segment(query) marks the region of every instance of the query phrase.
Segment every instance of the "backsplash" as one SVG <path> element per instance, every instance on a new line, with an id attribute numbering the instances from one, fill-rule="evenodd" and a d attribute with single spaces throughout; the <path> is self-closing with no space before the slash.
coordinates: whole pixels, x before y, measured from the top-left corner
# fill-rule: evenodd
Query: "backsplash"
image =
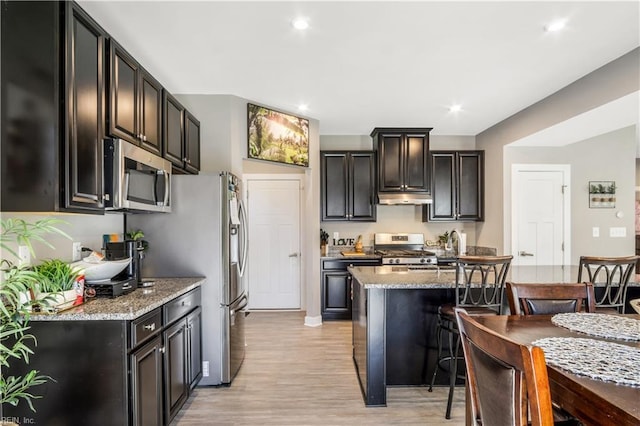
<path id="1" fill-rule="evenodd" d="M 1 212 L 2 221 L 11 218 L 22 219 L 31 223 L 49 217 L 54 217 L 67 222 L 56 226 L 71 236 L 71 240 L 55 234 L 45 234 L 44 239 L 55 247 L 52 249 L 41 243 L 33 242 L 33 247 L 37 258 L 32 260 L 31 264 L 36 264 L 46 259 L 56 258 L 66 261 L 72 261 L 72 248 L 73 242 L 80 242 L 83 247 L 87 247 L 99 252 L 102 247 L 102 234 L 121 234 L 123 230 L 123 217 L 122 213 L 99 215 L 69 214 L 58 214 L 9 213 Z M 3 253 L 3 256 L 11 257 L 9 253 Z"/>

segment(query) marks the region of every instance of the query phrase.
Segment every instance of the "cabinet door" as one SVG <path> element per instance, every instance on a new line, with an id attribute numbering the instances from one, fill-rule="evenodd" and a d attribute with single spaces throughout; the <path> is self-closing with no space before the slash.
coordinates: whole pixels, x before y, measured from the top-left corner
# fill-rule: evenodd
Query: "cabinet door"
<path id="1" fill-rule="evenodd" d="M 140 144 L 138 132 L 139 127 L 138 122 L 138 113 L 139 103 L 138 91 L 138 73 L 139 65 L 125 50 L 111 38 L 110 43 L 110 98 L 111 104 L 109 122 L 109 132 L 112 136 L 121 138 L 137 145 Z"/>
<path id="2" fill-rule="evenodd" d="M 375 188 L 375 152 L 350 152 L 350 166 L 349 199 L 350 203 L 349 208 L 349 219 L 353 221 L 376 221 Z"/>
<path id="3" fill-rule="evenodd" d="M 202 377 L 202 321 L 201 308 L 198 309 L 187 316 L 187 337 L 188 359 L 188 377 L 189 389 L 193 389 L 195 387 Z"/>
<path id="4" fill-rule="evenodd" d="M 430 180 L 429 182 L 430 169 L 428 161 L 429 145 L 429 133 L 424 134 L 406 134 L 404 142 L 404 191 L 413 192 L 430 192 Z"/>
<path id="5" fill-rule="evenodd" d="M 349 212 L 348 207 L 348 190 L 347 183 L 349 178 L 348 167 L 348 156 L 346 152 L 323 152 L 321 155 L 321 203 L 322 211 L 321 213 L 322 221 L 343 220 L 347 220 Z"/>
<path id="6" fill-rule="evenodd" d="M 183 157 L 184 159 L 184 133 L 183 129 L 184 117 L 184 107 L 170 94 L 165 90 L 163 93 L 163 114 L 164 118 L 163 139 L 163 157 L 168 160 L 174 165 L 179 168 L 183 168 L 184 164 Z"/>
<path id="7" fill-rule="evenodd" d="M 184 138 L 185 148 L 185 153 L 184 164 L 186 171 L 197 174 L 200 169 L 200 122 L 192 114 L 185 110 L 184 117 L 184 126 L 185 134 Z"/>
<path id="8" fill-rule="evenodd" d="M 66 67 L 67 101 L 65 151 L 66 155 L 64 176 L 66 176 L 65 207 L 98 210 L 103 209 L 103 144 L 105 120 L 105 41 L 106 33 L 73 2 L 67 3 L 66 40 L 67 57 Z"/>
<path id="9" fill-rule="evenodd" d="M 132 420 L 134 426 L 156 426 L 162 424 L 163 419 L 162 368 L 162 355 L 161 351 L 162 343 L 160 336 L 158 336 L 141 348 L 132 353 L 130 361 L 131 369 Z"/>
<path id="10" fill-rule="evenodd" d="M 148 73 L 141 69 L 140 72 L 140 136 L 141 146 L 147 150 L 158 155 L 162 155 L 161 143 L 162 139 L 162 85 Z"/>
<path id="11" fill-rule="evenodd" d="M 457 156 L 457 180 L 458 184 L 457 199 L 457 219 L 463 221 L 483 221 L 484 199 L 483 193 L 484 185 L 484 153 L 481 151 L 472 151 L 470 152 L 459 152 Z"/>
<path id="12" fill-rule="evenodd" d="M 351 319 L 351 275 L 346 271 L 330 271 L 322 273 L 322 309 L 321 313 L 323 319 Z"/>
<path id="13" fill-rule="evenodd" d="M 484 151 L 435 151 L 431 153 L 432 179 L 432 204 L 423 207 L 423 221 L 482 221 L 484 208 Z"/>
<path id="14" fill-rule="evenodd" d="M 379 191 L 388 192 L 396 192 L 404 190 L 404 160 L 405 156 L 404 151 L 404 138 L 402 134 L 380 134 L 378 142 L 379 182 Z"/>
<path id="15" fill-rule="evenodd" d="M 425 207 L 428 212 L 428 221 L 452 221 L 456 219 L 456 208 L 455 204 L 456 200 L 456 174 L 455 170 L 456 162 L 456 156 L 455 152 L 431 152 L 431 163 L 433 175 L 432 196 L 432 204 Z"/>
<path id="16" fill-rule="evenodd" d="M 165 401 L 164 409 L 165 413 L 165 423 L 168 425 L 186 400 L 188 393 L 187 368 L 187 353 L 188 355 L 186 332 L 186 320 L 182 319 L 172 326 L 167 329 L 163 332 L 163 338 L 165 350 L 164 367 L 164 371 L 165 385 L 164 389 Z"/>

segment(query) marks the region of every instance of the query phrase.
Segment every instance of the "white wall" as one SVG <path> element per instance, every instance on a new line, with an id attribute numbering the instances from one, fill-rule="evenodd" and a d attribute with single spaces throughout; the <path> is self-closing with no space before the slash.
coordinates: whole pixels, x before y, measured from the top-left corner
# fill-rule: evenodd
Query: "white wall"
<path id="1" fill-rule="evenodd" d="M 13 218 L 19 218 L 31 223 L 44 218 L 51 217 L 62 220 L 66 222 L 56 226 L 71 236 L 71 240 L 52 234 L 45 234 L 44 238 L 55 247 L 52 249 L 41 243 L 33 243 L 37 258 L 32 260 L 32 264 L 37 264 L 46 259 L 57 258 L 67 262 L 72 260 L 72 245 L 74 241 L 81 242 L 83 246 L 100 252 L 102 247 L 102 234 L 123 234 L 123 215 L 119 213 L 100 215 L 68 214 L 59 214 L 10 213 L 4 212 L 0 214 L 2 220 Z M 2 252 L 2 257 L 11 258 L 10 254 Z"/>
<path id="2" fill-rule="evenodd" d="M 477 224 L 476 229 L 479 245 L 498 247 L 498 252 L 502 251 L 507 241 L 505 220 L 508 210 L 504 199 L 508 182 L 510 178 L 510 170 L 506 169 L 504 159 L 504 146 L 540 131 L 579 116 L 600 106 L 640 90 L 640 47 L 594 71 L 546 98 L 487 129 L 476 136 L 477 149 L 485 150 L 485 182 L 487 190 L 485 198 L 485 222 Z M 617 163 L 600 166 L 605 171 L 617 168 Z M 571 133 L 565 133 L 565 141 L 576 142 Z"/>
<path id="3" fill-rule="evenodd" d="M 634 196 L 635 160 L 633 156 L 635 149 L 635 125 L 563 147 L 505 147 L 504 156 L 505 170 L 511 170 L 512 164 L 569 164 L 571 168 L 571 201 L 571 264 L 577 264 L 580 255 L 604 256 L 619 256 L 632 255 L 635 249 L 634 232 Z M 601 208 L 589 208 L 588 195 L 588 181 L 616 181 L 616 205 L 615 209 Z M 505 252 L 511 252 L 511 181 L 506 181 L 504 202 L 507 209 L 505 216 Z M 609 227 L 624 227 L 627 231 L 627 238 L 610 238 Z M 592 238 L 592 227 L 600 227 L 600 238 Z M 623 214 L 622 218 L 615 217 L 618 212 Z"/>

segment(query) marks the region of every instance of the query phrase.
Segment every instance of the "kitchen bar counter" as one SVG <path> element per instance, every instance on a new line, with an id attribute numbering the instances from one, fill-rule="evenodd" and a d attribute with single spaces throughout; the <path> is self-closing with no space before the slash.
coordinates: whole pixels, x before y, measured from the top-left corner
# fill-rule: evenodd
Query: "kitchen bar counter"
<path id="1" fill-rule="evenodd" d="M 204 283 L 205 278 L 151 278 L 146 280 L 154 281 L 156 285 L 146 288 L 138 288 L 128 294 L 114 298 L 91 298 L 82 305 L 53 314 L 32 313 L 30 317 L 30 321 L 76 321 L 99 320 L 133 320 L 188 292 Z"/>
<path id="2" fill-rule="evenodd" d="M 406 267 L 392 266 L 376 266 L 372 267 L 350 267 L 349 271 L 352 275 L 352 320 L 354 347 L 353 357 L 357 375 L 366 406 L 386 406 L 386 386 L 427 386 L 436 366 L 437 352 L 436 329 L 438 306 L 455 301 L 455 269 L 408 271 Z M 506 280 L 528 283 L 561 283 L 576 282 L 578 266 L 552 267 L 512 266 Z M 633 282 L 628 289 L 628 300 L 640 296 L 640 280 L 632 278 Z M 438 374 L 436 384 L 440 386 L 448 383 L 447 374 Z"/>
<path id="3" fill-rule="evenodd" d="M 375 288 L 390 289 L 416 289 L 455 288 L 455 269 L 449 267 L 430 270 L 409 270 L 403 266 L 379 266 L 377 267 L 352 267 L 348 270 L 360 283 L 364 288 L 371 289 Z M 574 265 L 567 266 L 511 266 L 506 281 L 529 283 L 562 283 L 577 282 L 578 266 Z M 629 287 L 640 287 L 640 280 L 632 277 Z M 594 287 L 599 287 L 597 282 Z"/>

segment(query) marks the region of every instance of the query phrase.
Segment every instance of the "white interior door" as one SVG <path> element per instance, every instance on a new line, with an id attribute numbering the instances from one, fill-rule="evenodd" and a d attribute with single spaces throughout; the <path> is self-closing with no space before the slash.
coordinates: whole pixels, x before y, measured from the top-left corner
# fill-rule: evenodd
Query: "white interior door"
<path id="1" fill-rule="evenodd" d="M 514 165 L 512 184 L 513 217 L 512 224 L 512 251 L 514 265 L 561 265 L 567 263 L 569 258 L 568 235 L 568 187 L 568 166 L 558 165 Z"/>
<path id="2" fill-rule="evenodd" d="M 249 180 L 247 188 L 249 233 L 248 279 L 249 293 L 249 309 L 297 309 L 301 308 L 300 251 L 300 182 L 296 180 Z"/>

